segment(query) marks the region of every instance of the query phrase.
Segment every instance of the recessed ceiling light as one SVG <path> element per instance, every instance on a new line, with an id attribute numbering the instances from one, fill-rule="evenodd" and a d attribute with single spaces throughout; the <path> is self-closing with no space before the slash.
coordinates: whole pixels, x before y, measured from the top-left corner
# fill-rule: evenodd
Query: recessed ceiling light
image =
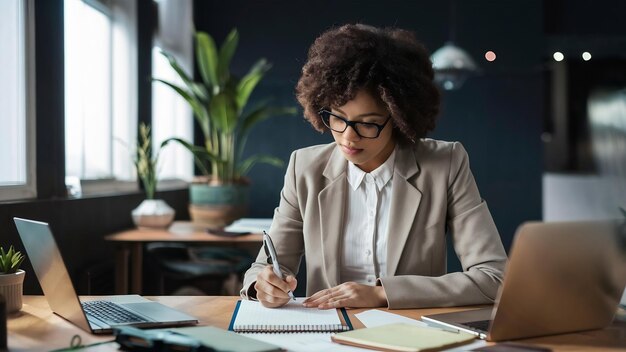
<path id="1" fill-rule="evenodd" d="M 553 55 L 554 60 L 558 62 L 562 61 L 564 59 L 564 55 L 560 52 L 555 52 Z"/>
<path id="2" fill-rule="evenodd" d="M 496 57 L 496 53 L 490 50 L 485 53 L 485 59 L 490 62 L 491 62 L 495 61 Z"/>

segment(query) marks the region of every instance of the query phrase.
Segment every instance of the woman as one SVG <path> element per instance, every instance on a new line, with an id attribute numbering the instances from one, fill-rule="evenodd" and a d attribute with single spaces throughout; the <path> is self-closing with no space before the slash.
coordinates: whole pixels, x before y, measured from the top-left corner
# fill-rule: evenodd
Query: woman
<path id="1" fill-rule="evenodd" d="M 439 94 L 433 83 L 433 72 L 428 53 L 409 30 L 383 29 L 357 24 L 329 30 L 316 39 L 310 50 L 296 89 L 298 100 L 304 109 L 304 115 L 317 131 L 331 131 L 335 143 L 301 149 L 292 153 L 287 170 L 279 206 L 276 210 L 270 231 L 285 278 L 281 279 L 274 274 L 263 249 L 245 276 L 241 297 L 258 300 L 267 307 L 280 307 L 289 301 L 288 292 L 297 288 L 295 277 L 301 258 L 305 254 L 307 271 L 307 296 L 305 306 L 325 309 L 343 307 L 387 307 L 391 309 L 492 303 L 502 279 L 506 255 L 486 203 L 481 199 L 469 166 L 468 156 L 461 144 L 422 138 L 434 128 L 439 106 Z M 450 233 L 457 254 L 463 266 L 464 272 L 446 273 L 446 232 Z"/>

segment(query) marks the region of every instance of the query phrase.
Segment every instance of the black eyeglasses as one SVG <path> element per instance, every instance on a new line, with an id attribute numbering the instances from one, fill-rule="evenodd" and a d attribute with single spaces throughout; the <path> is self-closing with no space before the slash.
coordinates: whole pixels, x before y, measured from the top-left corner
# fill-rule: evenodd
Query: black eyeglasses
<path id="1" fill-rule="evenodd" d="M 363 122 L 350 121 L 325 109 L 320 109 L 318 113 L 322 119 L 324 125 L 333 131 L 343 133 L 349 126 L 353 128 L 357 135 L 363 138 L 373 139 L 378 138 L 381 132 L 392 117 L 389 115 L 386 121 L 382 124 Z"/>

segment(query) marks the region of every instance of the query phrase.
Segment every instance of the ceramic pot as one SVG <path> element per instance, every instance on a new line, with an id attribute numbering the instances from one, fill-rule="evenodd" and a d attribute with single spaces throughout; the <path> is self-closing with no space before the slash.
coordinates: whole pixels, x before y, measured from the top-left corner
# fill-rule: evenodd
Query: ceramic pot
<path id="1" fill-rule="evenodd" d="M 167 228 L 173 222 L 175 214 L 175 210 L 168 205 L 164 200 L 158 199 L 146 199 L 136 208 L 131 212 L 133 221 L 138 228 Z"/>
<path id="2" fill-rule="evenodd" d="M 210 184 L 205 182 L 203 183 L 192 183 L 190 186 L 190 198 L 189 211 L 192 221 L 197 224 L 209 228 L 223 228 L 234 221 L 243 217 L 247 214 L 249 193 L 249 185 L 245 182 L 230 184 Z"/>
<path id="3" fill-rule="evenodd" d="M 16 273 L 6 274 L 0 274 L 0 295 L 4 296 L 6 303 L 6 309 L 7 313 L 18 312 L 22 307 L 23 283 L 25 275 L 25 271 L 20 269 Z"/>

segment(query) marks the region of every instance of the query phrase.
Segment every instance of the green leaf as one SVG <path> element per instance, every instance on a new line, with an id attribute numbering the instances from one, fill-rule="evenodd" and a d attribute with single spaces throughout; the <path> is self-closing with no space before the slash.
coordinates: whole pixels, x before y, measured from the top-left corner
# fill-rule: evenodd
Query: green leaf
<path id="1" fill-rule="evenodd" d="M 16 271 L 20 268 L 19 267 L 24 259 L 24 256 L 20 253 L 18 252 L 17 254 L 13 256 L 11 263 L 11 269 L 15 271 Z"/>
<path id="2" fill-rule="evenodd" d="M 18 271 L 22 263 L 25 258 L 21 252 L 15 250 L 13 246 L 11 245 L 8 251 L 5 251 L 3 247 L 0 247 L 0 273 L 9 274 L 14 273 Z"/>
<path id="3" fill-rule="evenodd" d="M 271 64 L 270 64 L 264 59 L 260 59 L 240 81 L 237 87 L 237 106 L 240 112 L 246 105 L 251 94 L 265 73 L 271 68 Z"/>
<path id="4" fill-rule="evenodd" d="M 170 82 L 160 79 L 153 79 L 170 87 L 184 99 L 188 102 L 194 113 L 199 123 L 202 128 L 205 137 L 209 135 L 209 117 L 207 116 L 207 112 L 203 104 L 199 101 L 193 96 L 182 88 Z"/>
<path id="5" fill-rule="evenodd" d="M 229 70 L 230 64 L 235 52 L 238 45 L 239 37 L 237 30 L 233 29 L 227 36 L 221 48 L 219 53 L 218 72 L 218 77 L 221 87 L 228 81 L 230 75 Z"/>
<path id="6" fill-rule="evenodd" d="M 168 61 L 170 65 L 175 71 L 191 92 L 198 98 L 204 101 L 209 101 L 208 93 L 205 87 L 194 82 L 178 63 L 176 59 L 173 55 L 169 53 L 164 51 L 159 51 Z"/>
<path id="7" fill-rule="evenodd" d="M 236 104 L 232 96 L 223 92 L 215 96 L 214 96 L 209 105 L 209 109 L 212 123 L 223 133 L 232 134 L 237 124 L 237 117 Z"/>
<path id="8" fill-rule="evenodd" d="M 217 86 L 219 88 L 218 74 L 217 76 L 218 64 L 218 56 L 215 42 L 211 36 L 204 32 L 196 32 L 196 53 L 199 70 L 206 87 L 212 87 L 214 93 Z"/>
<path id="9" fill-rule="evenodd" d="M 223 163 L 223 161 L 215 154 L 208 150 L 198 146 L 196 146 L 187 141 L 180 138 L 173 137 L 167 139 L 162 142 L 160 147 L 163 148 L 168 144 L 173 141 L 178 143 L 190 151 L 194 156 L 194 160 L 196 164 L 201 170 L 204 175 L 209 176 L 210 174 L 207 167 L 206 163 Z"/>
<path id="10" fill-rule="evenodd" d="M 204 102 L 207 103 L 210 99 L 209 93 L 208 92 L 204 85 L 200 83 L 192 82 L 191 84 L 192 90 L 196 95 L 199 98 Z"/>
<path id="11" fill-rule="evenodd" d="M 261 106 L 243 118 L 242 129 L 241 127 L 240 136 L 247 136 L 251 128 L 258 123 L 269 118 L 273 116 L 281 116 L 294 115 L 297 113 L 297 109 L 294 107 L 271 107 Z"/>
<path id="12" fill-rule="evenodd" d="M 284 167 L 284 162 L 280 159 L 272 156 L 266 155 L 255 155 L 248 158 L 241 163 L 238 169 L 238 176 L 245 176 L 252 167 L 257 163 L 264 163 L 272 165 L 278 167 Z"/>
<path id="13" fill-rule="evenodd" d="M 265 107 L 266 104 L 262 104 L 243 118 L 243 122 L 240 130 L 238 134 L 238 146 L 237 155 L 239 160 L 243 153 L 248 136 L 253 126 L 262 121 L 274 116 L 280 116 L 295 115 L 298 110 L 294 107 L 290 108 L 286 107 Z"/>

